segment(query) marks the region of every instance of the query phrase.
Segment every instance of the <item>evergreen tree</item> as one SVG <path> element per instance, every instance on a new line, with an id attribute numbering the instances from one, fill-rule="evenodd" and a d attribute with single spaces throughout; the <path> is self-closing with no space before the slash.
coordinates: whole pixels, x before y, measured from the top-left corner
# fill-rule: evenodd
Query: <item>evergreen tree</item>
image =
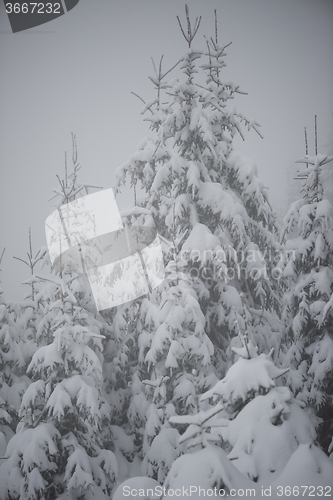
<path id="1" fill-rule="evenodd" d="M 103 394 L 102 355 L 104 332 L 107 327 L 102 317 L 98 318 L 92 299 L 91 292 L 84 277 L 69 271 L 71 262 L 67 260 L 66 267 L 59 265 L 58 276 L 45 277 L 36 275 L 31 283 L 33 288 L 38 281 L 45 300 L 43 321 L 37 326 L 38 335 L 48 337 L 53 334 L 52 342 L 41 346 L 34 354 L 28 368 L 32 381 L 22 399 L 20 410 L 20 421 L 16 434 L 7 445 L 6 458 L 0 468 L 1 498 L 5 500 L 21 499 L 32 500 L 75 499 L 109 498 L 112 491 L 117 473 L 117 461 L 112 450 L 112 437 L 110 429 L 111 409 Z M 73 135 L 73 173 L 68 177 L 66 164 L 65 180 L 59 180 L 61 188 L 57 206 L 61 206 L 77 198 L 85 186 L 80 186 L 77 181 L 78 166 L 75 139 Z M 76 216 L 68 211 L 69 218 Z M 70 223 L 75 229 L 75 219 Z"/>
<path id="2" fill-rule="evenodd" d="M 161 444 L 165 445 L 161 430 L 165 428 L 172 450 L 175 436 L 168 427 L 168 418 L 172 412 L 185 413 L 193 409 L 194 388 L 190 374 L 193 367 L 199 371 L 202 392 L 216 382 L 214 363 L 220 373 L 230 364 L 230 342 L 237 334 L 235 319 L 244 326 L 243 313 L 262 351 L 279 345 L 278 299 L 277 286 L 271 276 L 275 254 L 279 248 L 276 238 L 275 216 L 269 204 L 264 186 L 258 178 L 255 164 L 233 149 L 233 138 L 238 132 L 243 137 L 242 124 L 259 133 L 259 125 L 228 107 L 229 101 L 242 92 L 236 84 L 221 80 L 227 45 L 220 45 L 217 38 L 208 40 L 204 51 L 193 48 L 192 42 L 199 28 L 200 18 L 192 26 L 186 5 L 186 30 L 178 20 L 188 46 L 187 52 L 170 71 L 162 71 L 162 59 L 151 80 L 158 96 L 145 104 L 144 110 L 150 123 L 151 135 L 142 141 L 137 152 L 117 172 L 117 191 L 128 179 L 135 192 L 135 205 L 132 209 L 133 225 L 153 224 L 161 238 L 167 254 L 166 260 L 169 279 L 147 297 L 137 302 L 135 317 L 135 340 L 139 348 L 139 363 L 133 375 L 132 397 L 128 412 L 129 424 L 144 441 L 144 472 L 156 477 L 168 469 Z M 168 81 L 167 76 L 178 67 L 182 70 L 178 78 Z M 170 466 L 176 455 L 175 449 L 168 454 Z"/>
<path id="3" fill-rule="evenodd" d="M 316 485 L 327 486 L 331 485 L 333 466 L 331 462 L 321 450 L 314 445 L 315 431 L 308 415 L 304 412 L 287 387 L 278 384 L 286 371 L 275 366 L 271 355 L 262 354 L 258 355 L 257 350 L 246 334 L 241 336 L 243 348 L 232 348 L 238 358 L 228 371 L 225 377 L 201 397 L 197 396 L 196 413 L 191 415 L 173 417 L 169 420 L 173 424 L 188 424 L 187 428 L 180 438 L 180 443 L 187 443 L 187 453 L 176 461 L 172 467 L 165 483 L 166 488 L 174 488 L 184 484 L 193 484 L 206 489 L 222 488 L 229 494 L 231 488 L 237 489 L 245 487 L 256 490 L 259 496 L 262 486 L 274 485 L 273 491 L 277 491 L 276 486 L 281 484 L 296 487 L 303 485 Z M 209 400 L 215 400 L 215 404 L 207 409 L 202 406 Z M 306 458 L 297 463 L 302 455 Z M 285 482 L 288 477 L 289 483 Z"/>
<path id="4" fill-rule="evenodd" d="M 333 433 L 333 387 L 332 383 L 333 371 L 333 314 L 332 310 L 333 298 L 333 208 L 325 192 L 323 179 L 332 184 L 332 167 L 328 164 L 333 158 L 326 155 L 317 154 L 312 157 L 308 155 L 298 162 L 307 163 L 307 168 L 298 174 L 303 179 L 301 191 L 304 197 L 292 204 L 285 218 L 282 239 L 284 241 L 286 258 L 282 265 L 288 288 L 284 298 L 283 319 L 285 331 L 286 361 L 291 368 L 289 376 L 289 384 L 299 400 L 313 407 L 321 422 L 318 439 L 324 450 L 328 451 Z"/>
<path id="5" fill-rule="evenodd" d="M 272 353 L 258 355 L 255 347 L 245 336 L 243 340 L 244 344 L 242 348 L 232 348 L 239 357 L 229 370 L 223 380 L 202 397 L 204 399 L 214 396 L 220 400 L 226 414 L 230 420 L 226 428 L 222 430 L 223 440 L 229 443 L 230 448 L 228 457 L 239 470 L 255 482 L 264 483 L 273 481 L 281 472 L 286 463 L 297 448 L 299 443 L 312 443 L 314 439 L 314 431 L 307 416 L 295 402 L 289 388 L 278 385 L 279 379 L 286 371 L 276 367 L 272 359 Z"/>
<path id="6" fill-rule="evenodd" d="M 27 358 L 26 351 L 30 352 L 31 342 L 25 338 L 24 331 L 20 325 L 19 316 L 21 312 L 19 304 L 12 303 L 5 300 L 2 288 L 0 287 L 0 457 L 4 457 L 7 445 L 9 441 L 14 435 L 19 418 L 18 414 L 22 396 L 26 390 L 30 382 L 29 378 L 25 374 L 27 364 L 26 360 Z M 2 261 L 5 249 L 3 251 L 0 260 L 0 266 Z"/>
<path id="7" fill-rule="evenodd" d="M 29 228 L 29 249 L 26 260 L 19 257 L 13 257 L 23 263 L 30 269 L 30 277 L 22 284 L 29 286 L 31 292 L 27 292 L 23 301 L 19 304 L 20 314 L 18 320 L 19 325 L 24 334 L 24 340 L 25 342 L 24 351 L 26 362 L 26 366 L 30 363 L 31 359 L 39 344 L 47 344 L 50 340 L 50 335 L 46 335 L 40 336 L 39 327 L 45 313 L 45 305 L 46 297 L 41 291 L 36 278 L 36 265 L 41 262 L 43 266 L 47 261 L 47 247 L 40 248 L 34 255 L 32 247 L 32 239 L 31 228 Z"/>

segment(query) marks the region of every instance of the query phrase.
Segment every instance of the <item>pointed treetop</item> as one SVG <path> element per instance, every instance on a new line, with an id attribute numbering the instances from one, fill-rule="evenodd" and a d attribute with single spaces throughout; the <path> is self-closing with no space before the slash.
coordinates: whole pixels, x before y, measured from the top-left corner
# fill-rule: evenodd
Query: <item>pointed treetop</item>
<path id="1" fill-rule="evenodd" d="M 21 258 L 17 257 L 14 256 L 13 258 L 22 262 L 29 267 L 31 276 L 35 275 L 34 274 L 35 269 L 34 269 L 38 262 L 44 258 L 46 253 L 45 247 L 38 250 L 35 254 L 36 255 L 33 254 L 32 243 L 31 226 L 29 229 L 29 252 L 27 252 L 27 259 L 25 260 Z M 29 281 L 28 283 L 31 288 L 31 297 L 33 301 L 35 297 L 35 288 L 34 283 L 33 281 Z"/>
<path id="2" fill-rule="evenodd" d="M 185 31 L 181 23 L 179 16 L 177 16 L 177 19 L 182 33 L 185 39 L 188 43 L 189 48 L 191 48 L 191 44 L 199 28 L 201 20 L 201 16 L 197 17 L 194 24 L 194 28 L 192 28 L 192 27 L 189 15 L 189 9 L 187 3 L 185 6 L 186 19 L 187 23 L 187 31 Z"/>
<path id="3" fill-rule="evenodd" d="M 68 174 L 67 161 L 67 152 L 65 152 L 65 178 L 61 179 L 57 174 L 56 176 L 60 185 L 60 189 L 53 189 L 54 194 L 48 201 L 58 198 L 56 206 L 57 207 L 63 204 L 68 203 L 72 201 L 78 197 L 83 195 L 82 191 L 85 190 L 85 194 L 89 194 L 89 188 L 98 189 L 103 189 L 99 186 L 90 185 L 86 184 L 79 184 L 77 179 L 79 170 L 82 168 L 78 160 L 77 146 L 76 139 L 76 135 L 72 133 L 72 159 L 73 169 L 72 173 Z"/>

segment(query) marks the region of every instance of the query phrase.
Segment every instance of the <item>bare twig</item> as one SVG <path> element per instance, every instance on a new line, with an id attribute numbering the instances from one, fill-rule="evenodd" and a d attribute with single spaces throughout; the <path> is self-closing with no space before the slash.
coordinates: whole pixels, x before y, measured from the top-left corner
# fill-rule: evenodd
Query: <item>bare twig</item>
<path id="1" fill-rule="evenodd" d="M 215 22 L 215 40 L 217 46 L 218 43 L 218 32 L 217 15 L 217 11 L 215 8 L 214 12 Z"/>
<path id="2" fill-rule="evenodd" d="M 308 155 L 308 144 L 307 135 L 307 131 L 306 127 L 304 127 L 305 141 L 305 147 L 306 155 Z M 308 167 L 308 162 L 306 165 L 307 169 Z"/>
<path id="3" fill-rule="evenodd" d="M 6 248 L 5 246 L 1 254 L 0 261 L 0 265 L 1 265 L 4 253 L 5 253 Z"/>
<path id="4" fill-rule="evenodd" d="M 77 153 L 77 149 L 76 136 L 72 131 L 72 159 L 74 166 L 77 162 L 78 155 Z"/>
<path id="5" fill-rule="evenodd" d="M 14 256 L 13 258 L 17 260 L 21 261 L 27 265 L 29 264 L 24 260 L 20 258 Z"/>
<path id="6" fill-rule="evenodd" d="M 68 182 L 67 167 L 67 152 L 65 152 L 65 182 L 64 182 L 66 189 L 68 186 Z"/>
<path id="7" fill-rule="evenodd" d="M 290 369 L 290 367 L 288 367 L 284 372 L 280 374 L 273 378 L 276 379 L 286 374 Z"/>
<path id="8" fill-rule="evenodd" d="M 182 60 L 178 60 L 172 67 L 163 74 L 162 78 L 166 78 L 164 77 L 167 76 L 181 61 Z M 162 61 L 162 58 L 161 59 Z"/>
<path id="9" fill-rule="evenodd" d="M 146 101 L 137 94 L 135 92 L 131 92 L 132 94 L 138 98 L 146 105 Z M 152 106 L 147 107 L 147 108 L 153 115 L 153 111 L 149 108 Z"/>
<path id="10" fill-rule="evenodd" d="M 306 127 L 304 127 L 305 141 L 305 150 L 307 156 L 308 154 L 308 144 L 307 135 L 307 131 Z"/>

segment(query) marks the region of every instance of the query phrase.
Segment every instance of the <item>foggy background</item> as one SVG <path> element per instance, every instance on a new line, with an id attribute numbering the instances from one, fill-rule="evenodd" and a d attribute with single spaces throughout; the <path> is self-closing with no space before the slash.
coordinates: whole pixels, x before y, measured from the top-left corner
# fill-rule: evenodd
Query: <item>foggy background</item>
<path id="1" fill-rule="evenodd" d="M 164 53 L 164 68 L 168 69 L 186 52 L 187 46 L 178 26 L 176 15 L 185 21 L 184 2 L 177 0 L 80 0 L 79 4 L 67 14 L 51 22 L 29 30 L 13 34 L 2 2 L 0 8 L 0 251 L 6 246 L 0 279 L 7 299 L 20 300 L 28 289 L 20 284 L 29 277 L 29 269 L 12 256 L 25 258 L 28 247 L 28 232 L 31 225 L 34 251 L 46 244 L 44 222 L 53 209 L 53 203 L 47 201 L 58 184 L 56 174 L 63 176 L 65 150 L 71 163 L 71 132 L 76 133 L 79 161 L 82 166 L 80 181 L 109 188 L 113 186 L 115 169 L 134 153 L 138 143 L 148 134 L 148 125 L 140 114 L 143 104 L 131 91 L 148 101 L 156 96 L 148 76 L 153 74 L 151 57 L 158 61 Z M 249 95 L 237 97 L 230 105 L 249 118 L 260 122 L 263 140 L 253 131 L 245 133 L 245 142 L 238 139 L 234 145 L 258 165 L 259 175 L 268 187 L 272 205 L 281 217 L 301 185 L 292 179 L 297 168 L 293 161 L 305 154 L 304 125 L 308 128 L 309 154 L 314 155 L 314 115 L 317 114 L 319 152 L 333 154 L 333 0 L 188 0 L 191 18 L 202 15 L 202 23 L 192 46 L 203 50 L 205 46 L 203 35 L 212 36 L 214 32 L 214 8 L 218 11 L 219 43 L 234 42 L 228 47 L 224 79 L 237 83 Z M 133 201 L 130 193 L 126 192 L 122 199 L 118 199 L 120 208 Z"/>

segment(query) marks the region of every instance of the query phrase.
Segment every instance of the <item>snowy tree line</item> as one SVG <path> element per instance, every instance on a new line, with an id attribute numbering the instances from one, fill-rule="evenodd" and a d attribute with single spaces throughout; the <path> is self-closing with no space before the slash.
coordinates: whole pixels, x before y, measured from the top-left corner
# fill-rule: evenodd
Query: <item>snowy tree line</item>
<path id="1" fill-rule="evenodd" d="M 280 228 L 255 164 L 234 148 L 233 138 L 247 129 L 261 135 L 259 124 L 238 112 L 229 102 L 244 92 L 233 82 L 223 80 L 227 44 L 220 45 L 215 12 L 215 33 L 200 50 L 192 46 L 201 21 L 199 17 L 192 23 L 186 6 L 186 25 L 177 19 L 188 46 L 186 52 L 170 70 L 164 70 L 162 57 L 150 78 L 156 95 L 142 109 L 151 131 L 128 161 L 117 170 L 116 193 L 127 183 L 133 190 L 133 204 L 121 213 L 126 227 L 155 227 L 163 247 L 167 277 L 160 286 L 143 297 L 98 313 L 86 277 L 71 270 L 51 269 L 46 247 L 34 253 L 30 233 L 27 260 L 17 257 L 29 267 L 28 292 L 23 303 L 10 303 L 0 295 L 0 500 L 108 499 L 122 482 L 144 476 L 169 489 L 191 486 L 228 491 L 241 488 L 255 488 L 259 497 L 262 488 L 313 486 L 320 497 L 333 485 L 333 207 L 329 189 L 333 179 L 331 157 L 324 154 L 306 155 L 299 175 L 300 197 L 289 209 Z M 88 193 L 91 187 L 80 184 L 76 141 L 73 135 L 72 172 L 66 164 L 64 177 L 55 190 L 56 208 Z M 120 486 L 114 498 L 122 498 Z"/>

